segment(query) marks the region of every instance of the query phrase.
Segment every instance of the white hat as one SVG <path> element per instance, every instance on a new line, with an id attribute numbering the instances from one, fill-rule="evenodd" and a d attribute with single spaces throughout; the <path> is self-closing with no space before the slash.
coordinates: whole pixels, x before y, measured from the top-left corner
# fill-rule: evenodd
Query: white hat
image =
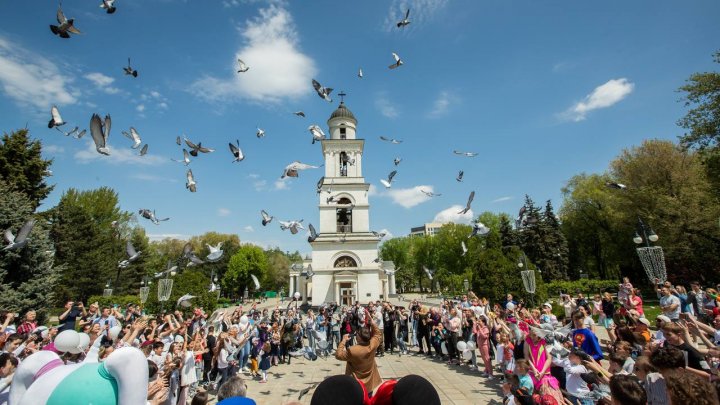
<path id="1" fill-rule="evenodd" d="M 639 322 L 647 326 L 650 326 L 650 321 L 643 317 L 642 317 L 638 319 L 638 323 Z"/>
<path id="2" fill-rule="evenodd" d="M 542 304 L 543 307 L 547 307 L 551 309 L 552 309 L 552 305 L 548 302 L 546 302 Z"/>
<path id="3" fill-rule="evenodd" d="M 183 336 L 179 335 L 176 335 L 174 341 L 176 343 L 182 343 L 184 340 Z"/>

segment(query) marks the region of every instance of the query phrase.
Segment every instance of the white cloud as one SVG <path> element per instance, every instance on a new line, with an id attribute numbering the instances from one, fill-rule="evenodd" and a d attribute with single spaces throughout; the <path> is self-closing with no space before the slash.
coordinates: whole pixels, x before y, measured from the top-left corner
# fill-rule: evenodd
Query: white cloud
<path id="1" fill-rule="evenodd" d="M 427 201 L 431 198 L 424 194 L 421 190 L 432 192 L 434 187 L 427 185 L 419 185 L 411 188 L 394 188 L 386 189 L 385 191 L 377 193 L 378 196 L 385 197 L 389 197 L 394 203 L 402 206 L 405 208 L 411 208 L 422 203 Z"/>
<path id="2" fill-rule="evenodd" d="M 54 154 L 61 154 L 65 152 L 65 151 L 64 147 L 56 145 L 46 145 L 42 146 L 42 151 L 47 153 Z"/>
<path id="3" fill-rule="evenodd" d="M 114 78 L 110 77 L 98 72 L 92 72 L 94 73 L 89 73 L 83 76 L 88 80 L 91 81 L 97 88 L 109 94 L 115 94 L 121 91 L 118 88 L 110 86 L 115 80 Z"/>
<path id="4" fill-rule="evenodd" d="M 430 112 L 430 117 L 436 118 L 442 116 L 446 114 L 451 103 L 450 96 L 447 91 L 442 91 L 438 96 L 434 102 L 432 110 Z"/>
<path id="5" fill-rule="evenodd" d="M 584 120 L 589 112 L 598 109 L 610 107 L 623 99 L 631 93 L 634 88 L 634 84 L 630 82 L 624 77 L 619 79 L 612 79 L 605 83 L 597 87 L 582 101 L 577 103 L 561 114 L 562 117 L 576 122 Z"/>
<path id="6" fill-rule="evenodd" d="M 179 181 L 176 179 L 170 178 L 143 173 L 132 174 L 130 177 L 134 179 L 152 182 L 165 182 L 176 183 Z"/>
<path id="7" fill-rule="evenodd" d="M 289 185 L 288 187 L 289 182 L 284 179 L 279 179 L 275 181 L 274 186 L 275 190 L 283 190 L 288 189 Z"/>
<path id="8" fill-rule="evenodd" d="M 368 191 L 368 196 L 377 196 L 380 194 L 377 187 L 373 184 L 370 184 Z"/>
<path id="9" fill-rule="evenodd" d="M 157 98 L 161 98 L 161 94 L 159 92 L 155 91 L 151 91 L 150 94 L 152 97 Z"/>
<path id="10" fill-rule="evenodd" d="M 433 222 L 444 223 L 454 222 L 455 223 L 469 224 L 474 218 L 474 214 L 472 210 L 470 210 L 464 214 L 459 214 L 465 207 L 458 205 L 454 205 L 450 207 L 437 213 L 433 221 Z"/>
<path id="11" fill-rule="evenodd" d="M 390 239 L 394 237 L 393 233 L 388 230 L 387 228 L 384 228 L 377 232 L 380 233 L 385 233 L 385 240 Z"/>
<path id="12" fill-rule="evenodd" d="M 51 105 L 55 104 L 59 106 L 72 104 L 76 103 L 80 95 L 79 91 L 69 88 L 73 81 L 72 77 L 63 75 L 56 64 L 42 56 L 24 49 L 17 44 L 0 36 L 0 84 L 4 93 L 17 103 L 24 106 L 32 106 L 38 109 L 49 111 Z"/>
<path id="13" fill-rule="evenodd" d="M 144 112 L 145 108 L 145 105 L 144 104 L 140 104 L 136 106 L 136 110 L 141 113 Z"/>
<path id="14" fill-rule="evenodd" d="M 256 191 L 263 191 L 266 189 L 267 185 L 267 181 L 263 179 L 258 179 L 260 180 L 253 181 L 253 186 Z"/>
<path id="15" fill-rule="evenodd" d="M 491 201 L 493 203 L 497 203 L 511 200 L 514 198 L 510 196 L 505 196 L 503 197 L 502 197 L 495 199 Z"/>
<path id="16" fill-rule="evenodd" d="M 89 163 L 96 160 L 104 161 L 113 164 L 121 164 L 132 163 L 140 165 L 158 165 L 166 163 L 169 160 L 156 155 L 150 154 L 140 157 L 137 151 L 127 148 L 109 146 L 110 148 L 110 156 L 101 155 L 96 150 L 94 142 L 88 138 L 87 144 L 87 148 L 76 152 L 73 157 L 81 163 Z"/>
<path id="17" fill-rule="evenodd" d="M 247 45 L 236 52 L 232 59 L 228 58 L 231 65 L 227 67 L 232 70 L 232 76 L 227 78 L 205 77 L 192 84 L 190 90 L 193 94 L 210 101 L 217 101 L 238 98 L 261 102 L 275 103 L 284 98 L 297 98 L 312 91 L 311 80 L 317 72 L 313 59 L 301 52 L 298 47 L 299 39 L 291 14 L 281 5 L 272 5 L 259 10 L 259 16 L 246 22 L 245 26 L 239 30 Z M 236 58 L 242 59 L 251 69 L 243 74 L 236 73 Z"/>
<path id="18" fill-rule="evenodd" d="M 255 173 L 251 173 L 247 175 L 248 178 L 253 179 L 257 179 L 261 176 L 260 175 Z"/>
<path id="19" fill-rule="evenodd" d="M 448 3 L 448 0 L 392 0 L 388 13 L 385 18 L 384 25 L 386 31 L 390 31 L 397 30 L 396 23 L 404 18 L 407 10 L 411 10 L 410 19 L 411 23 L 410 26 L 404 28 L 405 30 L 417 26 L 422 26 L 424 22 L 428 21 L 440 10 Z"/>
<path id="20" fill-rule="evenodd" d="M 151 242 L 154 241 L 161 241 L 165 239 L 171 239 L 186 240 L 190 239 L 190 235 L 182 234 L 178 234 L 168 233 L 166 234 L 147 234 L 147 236 Z"/>
<path id="21" fill-rule="evenodd" d="M 254 232 L 254 228 L 252 226 L 248 225 L 243 228 L 244 231 L 249 233 Z"/>
<path id="22" fill-rule="evenodd" d="M 217 212 L 218 216 L 225 217 L 230 215 L 231 213 L 231 211 L 229 209 L 220 207 Z"/>
<path id="23" fill-rule="evenodd" d="M 383 95 L 379 95 L 374 102 L 376 107 L 382 115 L 388 118 L 396 118 L 399 114 L 398 109 Z"/>

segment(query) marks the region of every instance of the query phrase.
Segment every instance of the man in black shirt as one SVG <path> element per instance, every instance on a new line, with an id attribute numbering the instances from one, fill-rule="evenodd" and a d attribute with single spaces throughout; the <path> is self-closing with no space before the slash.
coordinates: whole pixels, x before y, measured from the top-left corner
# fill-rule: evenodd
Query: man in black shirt
<path id="1" fill-rule="evenodd" d="M 74 301 L 68 301 L 65 306 L 65 311 L 59 316 L 59 320 L 61 323 L 58 328 L 58 333 L 67 330 L 75 330 L 76 323 L 76 319 L 81 315 L 85 315 L 86 313 L 83 303 L 79 302 L 75 305 Z"/>
<path id="2" fill-rule="evenodd" d="M 203 381 L 205 382 L 209 381 L 212 368 L 212 360 L 216 343 L 216 338 L 214 335 L 214 326 L 209 326 L 208 330 L 208 334 L 206 338 L 206 344 L 208 351 L 202 355 L 203 363 Z"/>

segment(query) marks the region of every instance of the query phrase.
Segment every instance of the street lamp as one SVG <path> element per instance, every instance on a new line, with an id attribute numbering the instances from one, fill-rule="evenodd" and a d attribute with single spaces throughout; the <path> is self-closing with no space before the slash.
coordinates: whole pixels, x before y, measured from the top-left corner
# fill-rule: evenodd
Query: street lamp
<path id="1" fill-rule="evenodd" d="M 246 286 L 244 290 L 243 297 L 244 301 L 247 301 L 248 300 L 248 296 L 249 294 L 247 286 Z"/>
<path id="2" fill-rule="evenodd" d="M 143 304 L 147 301 L 149 294 L 151 281 L 148 279 L 150 278 L 146 276 L 142 278 L 140 290 L 139 293 L 141 304 Z"/>
<path id="3" fill-rule="evenodd" d="M 108 297 L 112 296 L 113 290 L 111 287 L 111 282 L 112 281 L 108 280 L 103 291 L 103 295 L 104 297 Z"/>
<path id="4" fill-rule="evenodd" d="M 463 284 L 466 294 L 469 290 L 469 281 L 466 277 L 463 281 Z"/>
<path id="5" fill-rule="evenodd" d="M 527 261 L 526 257 L 523 252 L 517 266 L 521 269 L 526 268 L 520 271 L 524 289 L 530 296 L 531 305 L 534 305 L 534 295 L 536 291 L 536 284 L 535 271 L 530 269 L 527 265 Z"/>
<path id="6" fill-rule="evenodd" d="M 173 280 L 170 278 L 164 278 L 159 280 L 158 289 L 158 300 L 161 305 L 161 313 L 163 310 L 165 300 L 166 302 L 170 297 L 173 286 Z M 170 274 L 171 276 L 175 274 L 175 271 L 171 271 Z"/>
<path id="7" fill-rule="evenodd" d="M 653 243 L 658 241 L 659 237 L 649 225 L 645 224 L 639 216 L 633 243 L 639 245 L 645 242 L 645 246 L 637 247 L 636 250 L 648 278 L 654 283 L 657 278 L 663 283 L 667 277 L 663 249 L 659 246 L 651 246 L 651 242 Z"/>

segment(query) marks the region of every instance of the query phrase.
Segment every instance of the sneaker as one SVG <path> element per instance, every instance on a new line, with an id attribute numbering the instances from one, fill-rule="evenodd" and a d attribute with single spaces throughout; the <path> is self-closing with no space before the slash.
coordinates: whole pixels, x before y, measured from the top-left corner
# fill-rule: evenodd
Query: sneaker
<path id="1" fill-rule="evenodd" d="M 485 378 L 489 378 L 491 377 L 488 373 L 484 372 L 481 375 L 481 377 Z"/>
<path id="2" fill-rule="evenodd" d="M 265 380 L 261 380 L 261 381 L 258 382 L 260 383 L 266 383 L 269 381 Z"/>

